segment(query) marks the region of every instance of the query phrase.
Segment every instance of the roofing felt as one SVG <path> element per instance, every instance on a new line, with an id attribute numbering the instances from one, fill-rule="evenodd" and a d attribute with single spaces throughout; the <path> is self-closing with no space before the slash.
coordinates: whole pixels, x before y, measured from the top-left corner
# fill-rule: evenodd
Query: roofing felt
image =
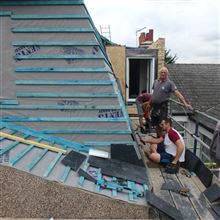
<path id="1" fill-rule="evenodd" d="M 89 167 L 88 160 L 89 149 L 98 148 L 110 152 L 110 144 L 129 144 L 136 147 L 136 143 L 132 136 L 132 130 L 122 97 L 100 36 L 94 25 L 90 16 L 82 0 L 62 1 L 35 1 L 28 0 L 24 1 L 0 1 L 0 40 L 4 43 L 0 45 L 0 54 L 5 54 L 0 58 L 1 74 L 0 108 L 1 144 L 0 159 L 3 166 L 12 166 L 18 169 L 49 180 L 57 181 L 69 186 L 82 187 L 87 190 L 123 200 L 137 200 L 137 196 L 133 192 L 146 190 L 148 183 L 140 185 L 132 181 L 126 180 L 127 187 L 133 191 L 126 193 L 118 192 L 114 189 L 102 189 L 101 185 L 86 180 L 68 167 L 63 165 L 61 161 L 64 157 L 63 152 L 72 150 L 83 152 L 87 158 L 81 166 L 85 170 L 90 169 L 98 176 L 99 181 L 103 175 L 99 168 Z M 44 145 L 61 149 L 57 151 L 39 147 Z M 144 198 L 140 198 L 137 203 L 146 204 Z M 105 176 L 106 179 L 116 179 L 112 176 Z"/>
<path id="2" fill-rule="evenodd" d="M 1 43 L 0 50 L 3 55 L 0 61 L 1 71 L 0 116 L 3 121 L 16 123 L 48 134 L 52 134 L 78 143 L 94 146 L 108 147 L 112 144 L 127 143 L 134 144 L 130 122 L 125 106 L 100 35 L 95 27 L 87 9 L 82 0 L 60 1 L 41 1 L 27 0 L 25 1 L 0 1 L 0 17 L 1 21 L 0 34 Z"/>

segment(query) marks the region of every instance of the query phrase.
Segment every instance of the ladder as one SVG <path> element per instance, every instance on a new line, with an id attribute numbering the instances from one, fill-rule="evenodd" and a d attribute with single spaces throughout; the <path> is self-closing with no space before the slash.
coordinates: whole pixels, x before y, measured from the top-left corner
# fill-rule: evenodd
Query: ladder
<path id="1" fill-rule="evenodd" d="M 111 36 L 110 25 L 106 26 L 101 26 L 100 24 L 100 31 L 101 35 L 102 35 L 107 38 L 111 41 Z"/>

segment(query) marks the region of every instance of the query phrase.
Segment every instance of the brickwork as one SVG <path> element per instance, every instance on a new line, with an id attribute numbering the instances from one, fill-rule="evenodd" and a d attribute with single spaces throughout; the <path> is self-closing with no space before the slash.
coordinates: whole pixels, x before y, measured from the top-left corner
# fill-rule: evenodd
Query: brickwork
<path id="1" fill-rule="evenodd" d="M 151 44 L 149 48 L 154 49 L 158 49 L 158 71 L 161 70 L 159 69 L 165 65 L 165 38 L 159 38 L 159 39 Z"/>

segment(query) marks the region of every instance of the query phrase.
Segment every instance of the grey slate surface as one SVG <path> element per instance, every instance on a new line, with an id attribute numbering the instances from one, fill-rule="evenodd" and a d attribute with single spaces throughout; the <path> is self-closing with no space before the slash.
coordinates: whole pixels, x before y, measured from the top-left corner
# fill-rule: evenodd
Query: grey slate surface
<path id="1" fill-rule="evenodd" d="M 168 64 L 167 66 L 169 73 L 170 79 L 174 81 L 179 91 L 183 94 L 187 101 L 191 103 L 192 107 L 207 114 L 220 120 L 220 64 Z M 203 124 L 204 124 L 208 127 L 213 130 L 217 124 L 214 122 L 206 119 L 202 117 L 201 119 Z"/>
<path id="2" fill-rule="evenodd" d="M 170 79 L 174 81 L 177 87 L 188 101 L 191 102 L 193 107 L 198 109 L 202 111 L 207 111 L 214 108 L 218 107 L 219 110 L 220 104 L 220 64 L 171 64 L 167 65 L 168 70 L 169 68 Z M 220 117 L 220 112 L 217 113 L 216 109 L 217 116 Z"/>

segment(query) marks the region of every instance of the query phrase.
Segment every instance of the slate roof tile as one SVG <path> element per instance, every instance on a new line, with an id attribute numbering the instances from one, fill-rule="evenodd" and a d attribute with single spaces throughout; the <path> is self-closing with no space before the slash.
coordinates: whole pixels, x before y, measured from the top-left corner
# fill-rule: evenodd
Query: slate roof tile
<path id="1" fill-rule="evenodd" d="M 220 120 L 220 64 L 168 64 L 167 67 L 169 71 L 169 76 L 172 81 L 174 81 L 178 89 L 184 96 L 187 101 L 190 102 L 193 108 L 203 112 L 219 120 Z M 216 124 L 212 122 L 210 128 L 214 128 Z M 203 120 L 204 123 L 207 124 L 207 120 Z"/>
<path id="2" fill-rule="evenodd" d="M 169 69 L 170 79 L 174 81 L 178 88 L 187 100 L 187 101 L 191 102 L 193 107 L 201 111 L 206 111 L 209 109 L 219 105 L 220 103 L 220 64 L 170 64 L 166 66 Z"/>

